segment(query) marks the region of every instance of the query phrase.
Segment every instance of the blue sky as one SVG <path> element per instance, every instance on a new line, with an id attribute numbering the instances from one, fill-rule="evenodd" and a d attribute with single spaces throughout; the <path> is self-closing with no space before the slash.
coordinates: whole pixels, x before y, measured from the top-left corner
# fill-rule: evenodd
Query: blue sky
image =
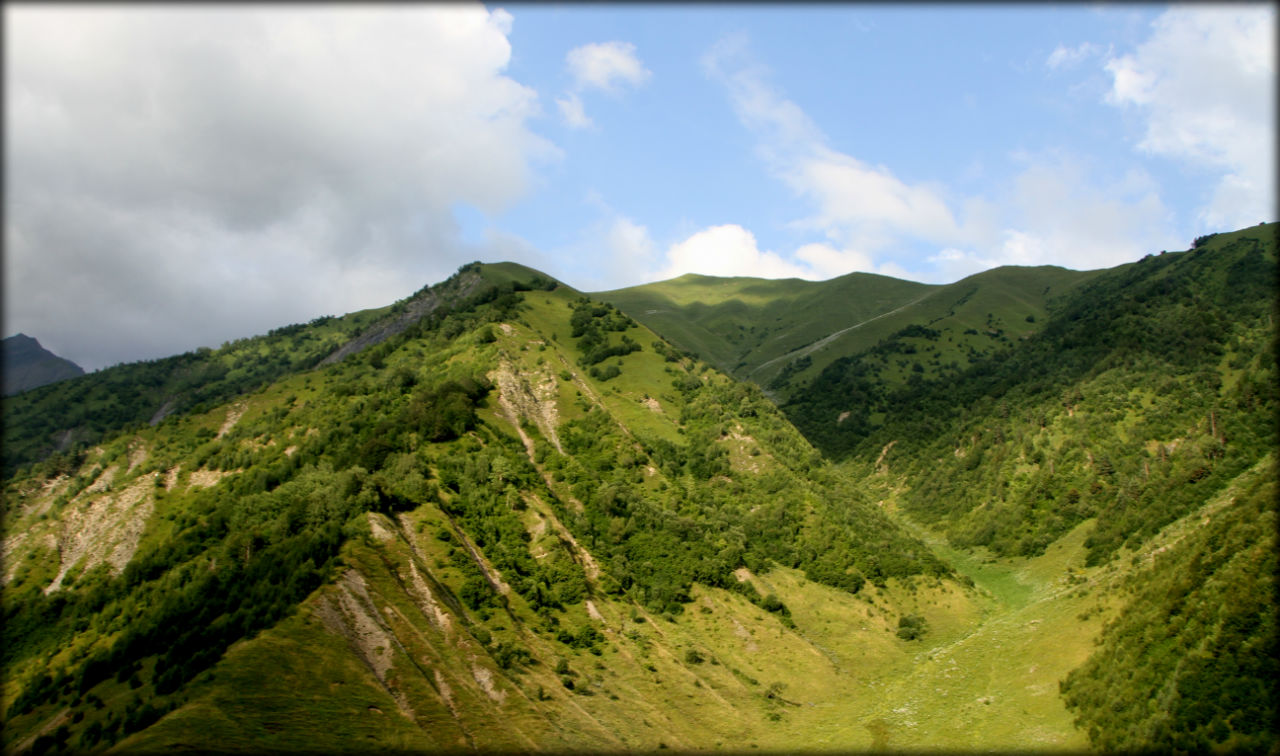
<path id="1" fill-rule="evenodd" d="M 1160 248 L 1181 248 L 1201 231 L 1271 219 L 1266 199 L 1232 217 L 1211 217 L 1212 184 L 1222 167 L 1140 147 L 1148 127 L 1141 106 L 1116 100 L 1110 64 L 1149 45 L 1164 7 L 927 6 L 891 5 L 746 6 L 593 8 L 515 7 L 510 73 L 554 99 L 574 87 L 572 68 L 554 49 L 620 41 L 649 75 L 635 82 L 620 77 L 612 93 L 586 87 L 580 97 L 593 126 L 575 129 L 549 106 L 544 132 L 565 150 L 564 158 L 545 172 L 551 185 L 503 214 L 467 218 L 472 239 L 481 227 L 501 228 L 531 240 L 548 256 L 547 267 L 590 288 L 617 286 L 685 270 L 662 264 L 662 252 L 704 229 L 729 225 L 750 232 L 760 253 L 774 252 L 783 265 L 770 266 L 743 253 L 737 266 L 711 256 L 701 272 L 771 275 L 783 272 L 822 278 L 862 268 L 939 283 L 1001 263 L 1048 263 L 1085 268 L 1119 264 Z M 945 205 L 957 223 L 989 221 L 991 230 L 951 234 L 915 230 L 912 217 L 868 239 L 857 233 L 875 220 L 829 213 L 810 224 L 818 204 L 845 200 L 785 177 L 791 167 L 761 153 L 783 149 L 770 109 L 792 109 L 813 141 L 839 156 Z M 608 247 L 608 231 L 622 224 L 642 226 L 652 247 L 640 246 L 630 257 L 648 263 L 626 266 L 582 251 Z M 735 102 L 737 75 L 768 93 L 759 113 Z M 806 264 L 793 253 L 807 244 L 824 244 L 841 254 L 826 265 Z M 966 203 L 988 203 L 988 219 L 966 211 Z M 1253 93 L 1263 105 L 1272 95 L 1261 87 Z M 1092 234 L 1073 225 L 1104 225 Z M 564 223 L 574 213 L 592 222 Z M 847 201 L 862 196 L 851 186 Z M 1260 162 L 1267 145 L 1255 145 Z"/>
<path id="2" fill-rule="evenodd" d="M 22 331 L 88 368 L 172 354 L 315 317 L 390 303 L 474 260 L 518 259 L 587 291 L 621 287 L 687 273 L 823 279 L 859 270 L 939 283 L 1002 264 L 1110 267 L 1162 249 L 1185 249 L 1195 235 L 1275 220 L 1275 23 L 1273 6 L 1045 5 L 489 5 L 77 7 L 9 4 L 6 14 L 6 335 Z"/>

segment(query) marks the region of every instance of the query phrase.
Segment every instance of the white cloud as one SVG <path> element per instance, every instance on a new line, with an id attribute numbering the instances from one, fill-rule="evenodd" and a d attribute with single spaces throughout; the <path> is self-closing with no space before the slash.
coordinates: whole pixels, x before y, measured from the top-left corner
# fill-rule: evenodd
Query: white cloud
<path id="1" fill-rule="evenodd" d="M 1076 66 L 1086 59 L 1105 53 L 1101 46 L 1090 42 L 1084 42 L 1076 46 L 1069 47 L 1059 44 L 1047 58 L 1045 64 L 1049 69 L 1070 68 Z"/>
<path id="2" fill-rule="evenodd" d="M 652 75 L 637 58 L 635 44 L 619 41 L 591 43 L 570 50 L 565 61 L 574 80 L 575 87 L 578 91 L 593 88 L 614 93 L 624 84 L 638 87 L 646 82 Z"/>
<path id="3" fill-rule="evenodd" d="M 776 163 L 786 163 L 810 152 L 826 140 L 821 131 L 798 105 L 786 99 L 767 83 L 768 70 L 749 58 L 746 38 L 740 35 L 730 35 L 716 43 L 701 60 L 705 74 L 725 86 L 735 112 L 741 122 L 759 136 L 759 149 L 766 159 Z"/>
<path id="4" fill-rule="evenodd" d="M 585 91 L 594 89 L 617 95 L 625 84 L 636 88 L 646 83 L 651 76 L 636 54 L 635 44 L 619 41 L 601 43 L 591 43 L 571 49 L 566 55 L 566 65 L 574 83 L 557 102 L 564 122 L 569 128 L 578 129 L 591 127 L 594 121 L 586 114 L 580 95 Z"/>
<path id="5" fill-rule="evenodd" d="M 796 228 L 818 231 L 842 247 L 863 250 L 871 254 L 883 252 L 904 236 L 935 241 L 952 240 L 963 232 L 938 187 L 925 183 L 907 183 L 884 166 L 874 166 L 828 146 L 826 138 L 803 110 L 767 83 L 767 70 L 749 60 L 743 37 L 728 37 L 716 44 L 702 60 L 707 75 L 724 84 L 739 120 L 757 135 L 757 150 L 771 172 L 816 207 L 815 215 L 795 221 Z"/>
<path id="6" fill-rule="evenodd" d="M 954 217 L 938 189 L 924 184 L 909 184 L 897 178 L 884 166 L 872 167 L 850 156 L 825 148 L 816 148 L 812 157 L 800 161 L 787 175 L 787 180 L 797 192 L 813 199 L 820 211 L 803 223 L 826 230 L 831 238 L 878 247 L 887 246 L 891 239 L 907 231 L 920 238 L 936 241 L 955 239 L 960 232 Z"/>
<path id="7" fill-rule="evenodd" d="M 789 262 L 773 252 L 759 250 L 755 237 L 751 232 L 736 224 L 727 224 L 707 228 L 670 247 L 666 253 L 666 267 L 656 275 L 658 279 L 672 278 L 688 273 L 718 276 L 743 276 L 767 278 L 816 278 L 812 271 Z"/>
<path id="8" fill-rule="evenodd" d="M 1108 60 L 1106 67 L 1114 82 L 1107 101 L 1118 106 L 1136 108 L 1145 118 L 1145 133 L 1138 147 L 1143 151 L 1185 162 L 1216 174 L 1218 185 L 1201 212 L 1201 223 L 1212 229 L 1234 228 L 1274 219 L 1276 197 L 1275 178 L 1275 10 L 1269 5 L 1221 6 L 1171 8 L 1153 22 L 1151 36 L 1131 53 Z"/>
<path id="9" fill-rule="evenodd" d="M 1109 181 L 1098 178 L 1098 171 L 1082 159 L 1064 154 L 1021 155 L 1024 166 L 1004 197 L 1006 225 L 998 230 L 990 225 L 977 244 L 948 246 L 925 260 L 933 268 L 918 275 L 921 280 L 944 283 L 1000 265 L 1058 265 L 1082 270 L 1110 267 L 1137 259 L 1155 250 L 1185 248 L 1188 241 L 1175 238 L 1166 230 L 1173 226 L 1171 214 L 1161 201 L 1156 184 L 1145 174 L 1135 170 Z"/>
<path id="10" fill-rule="evenodd" d="M 647 228 L 626 217 L 616 216 L 612 220 L 605 231 L 603 245 L 607 253 L 608 266 L 607 274 L 609 279 L 625 286 L 633 285 L 645 280 L 653 269 L 659 257 L 658 248 Z"/>
<path id="11" fill-rule="evenodd" d="M 563 119 L 568 126 L 575 129 L 581 129 L 588 128 L 594 125 L 592 119 L 586 115 L 581 99 L 577 92 L 567 92 L 564 97 L 555 99 Z"/>
<path id="12" fill-rule="evenodd" d="M 538 111 L 537 93 L 504 75 L 510 56 L 510 14 L 473 5 L 291 8 L 287 6 L 6 6 L 6 321 L 88 367 L 169 354 L 324 314 L 384 304 L 450 272 L 475 252 L 461 248 L 451 208 L 460 202 L 493 214 L 525 195 L 533 176 L 533 161 L 556 158 L 557 150 L 526 125 Z"/>
<path id="13" fill-rule="evenodd" d="M 761 250 L 753 233 L 737 224 L 724 224 L 703 229 L 668 247 L 662 258 L 665 265 L 650 276 L 650 280 L 663 280 L 689 273 L 726 277 L 797 278 L 812 280 L 825 280 L 856 271 L 876 271 L 870 257 L 854 250 L 837 248 L 826 243 L 811 243 L 803 245 L 786 256 L 770 250 Z M 881 270 L 877 271 L 890 276 L 900 272 L 896 267 L 892 273 Z"/>
<path id="14" fill-rule="evenodd" d="M 805 245 L 780 261 L 823 277 L 859 270 L 944 283 L 996 265 L 1059 265 L 1077 268 L 1108 267 L 1134 260 L 1164 244 L 1170 249 L 1180 246 L 1166 231 L 1174 224 L 1154 182 L 1142 172 L 1094 165 L 1078 157 L 1047 151 L 1041 154 L 1014 156 L 1025 164 L 1012 181 L 984 196 L 959 197 L 937 182 L 904 180 L 888 166 L 876 165 L 835 148 L 801 108 L 768 83 L 769 72 L 750 58 L 744 36 L 721 39 L 702 59 L 706 74 L 723 85 L 739 121 L 757 137 L 757 151 L 769 172 L 811 203 L 812 213 L 793 222 L 791 228 L 820 234 L 823 242 Z M 1052 67 L 1069 66 L 1106 52 L 1091 42 L 1071 48 L 1060 46 L 1045 63 Z M 1123 79 L 1130 92 L 1146 90 L 1146 73 L 1136 70 Z"/>
<path id="15" fill-rule="evenodd" d="M 810 243 L 801 246 L 794 253 L 795 258 L 804 262 L 818 279 L 825 280 L 856 271 L 875 271 L 874 263 L 869 256 L 854 250 L 840 250 L 828 244 L 820 243 Z"/>
<path id="16" fill-rule="evenodd" d="M 607 236 L 608 247 L 611 256 L 622 259 L 647 261 L 655 255 L 656 247 L 646 227 L 642 226 L 627 218 L 619 217 L 611 223 Z"/>

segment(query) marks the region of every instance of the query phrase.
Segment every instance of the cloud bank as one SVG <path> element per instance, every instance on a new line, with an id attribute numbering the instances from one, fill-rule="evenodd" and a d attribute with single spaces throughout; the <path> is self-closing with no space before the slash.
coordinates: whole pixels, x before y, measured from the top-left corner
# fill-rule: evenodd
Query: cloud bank
<path id="1" fill-rule="evenodd" d="M 290 8 L 263 6 L 6 6 L 7 98 L 6 288 L 21 295 L 4 297 L 7 329 L 35 334 L 51 349 L 89 368 L 175 353 L 325 314 L 385 304 L 447 274 L 477 253 L 461 244 L 451 208 L 460 202 L 494 213 L 525 195 L 536 161 L 556 158 L 556 149 L 527 127 L 538 108 L 537 93 L 502 74 L 510 58 L 510 14 L 466 5 Z"/>

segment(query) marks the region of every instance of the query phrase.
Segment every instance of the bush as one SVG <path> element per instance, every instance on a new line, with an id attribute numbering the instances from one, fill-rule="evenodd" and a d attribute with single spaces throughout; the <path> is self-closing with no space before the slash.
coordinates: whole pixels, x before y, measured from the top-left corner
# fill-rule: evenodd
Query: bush
<path id="1" fill-rule="evenodd" d="M 899 620 L 896 636 L 903 640 L 909 641 L 918 639 L 924 635 L 927 629 L 927 623 L 924 618 L 917 615 L 903 615 Z"/>

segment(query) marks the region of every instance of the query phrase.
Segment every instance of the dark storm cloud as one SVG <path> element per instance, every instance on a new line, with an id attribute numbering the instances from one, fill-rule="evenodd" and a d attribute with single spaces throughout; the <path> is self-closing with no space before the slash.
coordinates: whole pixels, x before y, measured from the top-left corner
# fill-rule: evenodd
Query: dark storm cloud
<path id="1" fill-rule="evenodd" d="M 52 350 L 91 369 L 122 361 L 167 355 L 315 317 L 390 303 L 478 255 L 460 242 L 451 208 L 459 202 L 496 212 L 523 194 L 529 182 L 531 160 L 554 156 L 556 150 L 526 127 L 537 108 L 537 93 L 502 75 L 510 56 L 508 14 L 475 7 L 8 6 L 5 10 L 7 84 L 5 330 L 33 334 Z"/>

